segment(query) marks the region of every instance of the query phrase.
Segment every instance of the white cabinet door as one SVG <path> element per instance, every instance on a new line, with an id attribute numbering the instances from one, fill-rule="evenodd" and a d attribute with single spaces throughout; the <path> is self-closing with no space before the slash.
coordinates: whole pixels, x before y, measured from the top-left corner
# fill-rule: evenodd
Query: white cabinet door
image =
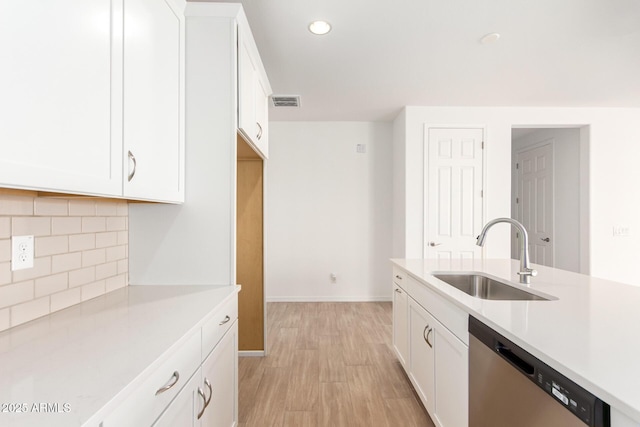
<path id="1" fill-rule="evenodd" d="M 238 128 L 245 139 L 263 159 L 268 159 L 268 98 L 270 94 L 270 85 L 262 79 L 259 69 L 260 60 L 253 53 L 251 39 L 239 27 L 238 35 Z"/>
<path id="2" fill-rule="evenodd" d="M 434 340 L 433 329 L 436 322 L 434 318 L 423 308 L 411 298 L 408 298 L 409 318 L 409 376 L 417 392 L 429 414 L 433 414 L 435 406 L 435 384 L 434 375 L 435 365 Z"/>
<path id="3" fill-rule="evenodd" d="M 170 1 L 160 0 L 126 0 L 124 11 L 124 146 L 123 161 L 125 165 L 124 196 L 129 198 L 176 202 L 184 201 L 184 169 L 184 89 L 184 15 L 174 8 Z"/>
<path id="4" fill-rule="evenodd" d="M 155 427 L 198 427 L 201 425 L 196 415 L 204 408 L 204 397 L 198 393 L 198 388 L 201 382 L 201 371 L 199 368 L 183 389 L 152 426 Z"/>
<path id="5" fill-rule="evenodd" d="M 201 419 L 202 427 L 231 427 L 236 425 L 238 420 L 238 331 L 237 320 L 231 327 L 202 365 L 202 371 L 203 381 L 208 403 L 207 407 Z"/>
<path id="6" fill-rule="evenodd" d="M 393 345 L 398 358 L 403 366 L 407 367 L 408 357 L 408 297 L 405 291 L 394 283 L 393 300 Z"/>
<path id="7" fill-rule="evenodd" d="M 432 335 L 435 354 L 435 403 L 433 418 L 435 423 L 440 427 L 455 427 L 468 425 L 468 347 L 439 322 L 435 321 Z"/>
<path id="8" fill-rule="evenodd" d="M 122 98 L 122 75 L 121 22 L 113 18 L 122 14 L 122 0 L 69 0 L 62 2 L 0 1 L 0 64 L 0 142 L 2 154 L 0 158 L 0 186 L 87 194 L 120 195 L 122 182 Z"/>
<path id="9" fill-rule="evenodd" d="M 268 159 L 268 100 L 269 94 L 265 82 L 259 78 L 259 75 L 256 71 L 255 92 L 255 117 L 257 129 L 256 139 L 255 142 L 259 150 L 262 154 L 263 158 Z"/>

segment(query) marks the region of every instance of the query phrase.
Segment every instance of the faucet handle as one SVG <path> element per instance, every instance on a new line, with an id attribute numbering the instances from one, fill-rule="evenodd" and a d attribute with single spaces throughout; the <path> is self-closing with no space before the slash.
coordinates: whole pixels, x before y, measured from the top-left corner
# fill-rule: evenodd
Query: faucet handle
<path id="1" fill-rule="evenodd" d="M 523 276 L 530 276 L 534 277 L 538 274 L 537 270 L 529 268 L 526 268 L 521 271 L 517 272 L 518 275 Z"/>

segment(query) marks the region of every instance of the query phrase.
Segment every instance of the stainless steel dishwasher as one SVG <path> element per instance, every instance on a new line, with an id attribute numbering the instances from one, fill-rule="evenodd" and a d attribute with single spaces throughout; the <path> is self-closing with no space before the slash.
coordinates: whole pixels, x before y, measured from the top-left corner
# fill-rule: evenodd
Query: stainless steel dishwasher
<path id="1" fill-rule="evenodd" d="M 585 427 L 610 427 L 610 407 L 595 396 L 476 319 L 469 316 L 469 427 Z"/>

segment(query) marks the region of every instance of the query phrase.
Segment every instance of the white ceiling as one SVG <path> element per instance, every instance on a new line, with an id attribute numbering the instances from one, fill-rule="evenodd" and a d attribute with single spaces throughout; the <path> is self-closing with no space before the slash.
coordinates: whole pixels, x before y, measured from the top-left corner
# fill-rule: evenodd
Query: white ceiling
<path id="1" fill-rule="evenodd" d="M 302 107 L 270 109 L 270 120 L 392 120 L 404 105 L 439 106 L 513 106 L 640 107 L 640 0 L 242 0 L 249 21 L 275 94 L 300 94 Z M 320 19 L 328 20 L 334 29 L 326 36 L 314 36 L 306 29 L 309 22 Z M 482 36 L 494 32 L 501 33 L 501 39 L 495 44 L 483 45 L 479 41 Z"/>

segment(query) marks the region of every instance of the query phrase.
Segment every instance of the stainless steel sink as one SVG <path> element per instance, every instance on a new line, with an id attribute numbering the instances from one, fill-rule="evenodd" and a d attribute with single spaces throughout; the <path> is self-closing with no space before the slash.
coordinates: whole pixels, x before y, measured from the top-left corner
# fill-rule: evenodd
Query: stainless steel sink
<path id="1" fill-rule="evenodd" d="M 433 276 L 458 289 L 474 297 L 490 300 L 550 300 L 550 298 L 543 297 L 515 287 L 515 285 L 511 285 L 483 275 L 475 273 L 435 273 Z"/>

